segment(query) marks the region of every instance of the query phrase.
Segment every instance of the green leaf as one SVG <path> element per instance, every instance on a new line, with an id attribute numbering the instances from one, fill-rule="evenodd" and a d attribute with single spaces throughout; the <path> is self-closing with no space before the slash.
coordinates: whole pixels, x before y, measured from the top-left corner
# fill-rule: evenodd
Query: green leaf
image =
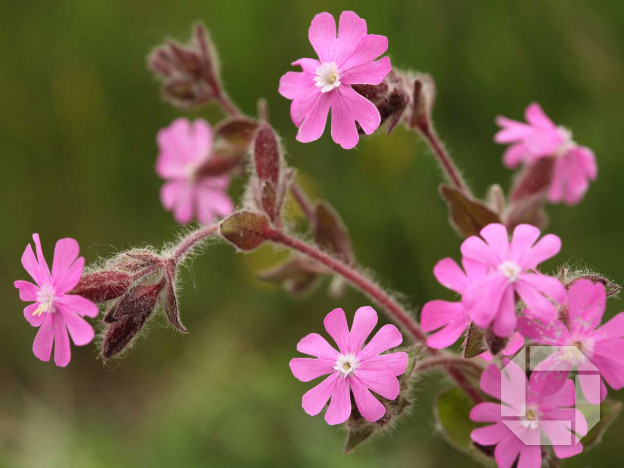
<path id="1" fill-rule="evenodd" d="M 593 427 L 581 441 L 585 450 L 593 447 L 600 442 L 609 425 L 617 418 L 622 408 L 622 402 L 606 399 L 600 406 L 600 420 L 597 425 Z M 585 412 L 581 407 L 579 409 L 585 414 Z"/>
<path id="2" fill-rule="evenodd" d="M 490 458 L 475 448 L 470 437 L 470 433 L 479 426 L 470 420 L 469 414 L 475 403 L 459 388 L 455 387 L 444 392 L 439 395 L 434 409 L 435 417 L 442 435 L 449 444 L 487 466 L 495 466 L 494 460 Z"/>
<path id="3" fill-rule="evenodd" d="M 500 223 L 500 217 L 483 203 L 477 200 L 473 199 L 462 191 L 446 185 L 441 185 L 439 190 L 442 197 L 446 202 L 448 206 L 451 225 L 462 235 L 466 237 L 478 235 L 483 228 L 489 224 L 494 223 Z"/>

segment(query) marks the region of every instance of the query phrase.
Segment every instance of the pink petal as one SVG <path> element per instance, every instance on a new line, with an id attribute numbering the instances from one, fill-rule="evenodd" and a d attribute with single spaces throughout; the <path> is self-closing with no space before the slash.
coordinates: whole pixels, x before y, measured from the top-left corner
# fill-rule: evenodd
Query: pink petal
<path id="1" fill-rule="evenodd" d="M 557 236 L 552 234 L 548 234 L 543 237 L 537 243 L 523 259 L 523 265 L 525 268 L 532 269 L 544 261 L 553 257 L 559 253 L 561 249 L 561 239 Z"/>
<path id="2" fill-rule="evenodd" d="M 310 84 L 314 85 L 314 82 L 303 72 L 295 72 L 289 71 L 281 77 L 278 92 L 285 98 L 293 100 L 306 92 L 310 88 Z"/>
<path id="3" fill-rule="evenodd" d="M 301 95 L 293 100 L 291 105 L 290 112 L 291 118 L 294 124 L 298 127 L 300 127 L 304 119 L 310 112 L 322 94 L 319 88 L 314 83 L 312 74 L 308 78 L 310 83 L 308 87 Z"/>
<path id="4" fill-rule="evenodd" d="M 530 446 L 526 446 L 520 451 L 520 455 L 518 461 L 517 468 L 540 468 L 542 464 L 542 456 L 541 447 L 537 445 L 532 445 Z"/>
<path id="5" fill-rule="evenodd" d="M 424 331 L 430 332 L 446 325 L 452 322 L 460 320 L 464 323 L 468 322 L 462 303 L 458 303 L 441 300 L 436 300 L 428 302 L 424 305 L 421 314 L 421 326 Z"/>
<path id="6" fill-rule="evenodd" d="M 449 347 L 459 339 L 466 329 L 469 323 L 468 319 L 463 320 L 457 320 L 450 323 L 436 332 L 427 337 L 427 345 L 432 348 L 437 349 L 441 349 Z"/>
<path id="7" fill-rule="evenodd" d="M 594 352 L 591 361 L 599 368 L 600 374 L 612 388 L 617 389 L 624 388 L 624 340 L 606 340 L 595 343 Z"/>
<path id="8" fill-rule="evenodd" d="M 328 13 L 324 12 L 316 15 L 313 19 L 308 33 L 309 41 L 322 62 L 330 62 L 333 60 L 333 56 L 336 40 L 336 25 L 333 16 Z"/>
<path id="9" fill-rule="evenodd" d="M 511 143 L 515 141 L 519 141 L 531 136 L 533 132 L 533 128 L 525 123 L 520 122 L 500 116 L 495 119 L 496 124 L 502 128 L 493 138 L 496 143 L 503 144 Z"/>
<path id="10" fill-rule="evenodd" d="M 520 224 L 514 229 L 512 239 L 510 250 L 510 258 L 514 261 L 520 263 L 529 249 L 531 248 L 540 236 L 540 230 L 532 225 L 524 224 Z"/>
<path id="11" fill-rule="evenodd" d="M 491 266 L 495 266 L 501 263 L 502 259 L 498 253 L 496 252 L 481 239 L 477 236 L 471 236 L 464 241 L 461 246 L 461 252 L 464 257 L 479 262 L 487 264 Z"/>
<path id="12" fill-rule="evenodd" d="M 501 372 L 499 368 L 494 364 L 490 364 L 482 374 L 480 380 L 480 386 L 483 391 L 487 394 L 499 400 L 501 399 Z"/>
<path id="13" fill-rule="evenodd" d="M 534 341 L 539 344 L 551 345 L 552 346 L 563 345 L 570 336 L 567 328 L 563 323 L 558 320 L 554 320 L 549 322 L 543 323 L 541 321 L 527 317 L 520 317 L 518 323 L 518 329 L 523 336 Z"/>
<path id="14" fill-rule="evenodd" d="M 596 373 L 589 374 L 577 373 L 576 379 L 580 386 L 584 397 L 591 405 L 598 405 L 605 399 L 607 394 L 606 389 L 600 375 Z"/>
<path id="15" fill-rule="evenodd" d="M 490 446 L 498 444 L 501 440 L 509 435 L 509 429 L 502 423 L 496 423 L 496 424 L 478 428 L 472 431 L 470 435 L 472 440 L 481 445 Z"/>
<path id="16" fill-rule="evenodd" d="M 35 303 L 29 305 L 24 308 L 24 315 L 25 319 L 29 322 L 31 326 L 38 327 L 42 324 L 48 314 L 47 313 L 43 313 L 36 316 L 32 314 L 39 308 L 39 303 Z"/>
<path id="17" fill-rule="evenodd" d="M 578 332 L 586 331 L 590 331 L 597 327 L 602 320 L 606 305 L 606 295 L 604 287 L 601 283 L 593 283 L 589 280 L 585 279 L 581 279 L 574 282 L 568 291 L 568 310 L 571 330 Z"/>
<path id="18" fill-rule="evenodd" d="M 399 330 L 394 325 L 388 324 L 380 328 L 379 330 L 364 348 L 357 356 L 360 362 L 363 362 L 370 358 L 374 357 L 387 350 L 396 347 L 402 343 L 402 336 Z"/>
<path id="19" fill-rule="evenodd" d="M 593 151 L 589 148 L 585 147 L 578 147 L 573 150 L 577 157 L 577 163 L 582 170 L 586 177 L 594 181 L 597 177 L 598 169 L 597 165 Z"/>
<path id="20" fill-rule="evenodd" d="M 624 338 L 624 312 L 621 312 L 603 325 L 597 329 L 595 334 L 596 338 L 601 340 L 605 339 Z"/>
<path id="21" fill-rule="evenodd" d="M 503 301 L 506 296 L 506 291 L 511 288 L 506 277 L 499 273 L 493 273 L 481 281 L 475 283 L 468 288 L 464 294 L 463 298 L 464 304 L 468 311 L 469 317 L 479 328 L 486 329 L 501 311 L 501 306 L 508 306 L 508 303 Z"/>
<path id="22" fill-rule="evenodd" d="M 54 337 L 54 314 L 47 313 L 43 314 L 45 318 L 35 338 L 33 345 L 33 354 L 39 359 L 46 362 L 50 359 Z"/>
<path id="23" fill-rule="evenodd" d="M 541 107 L 538 103 L 531 103 L 527 108 L 525 112 L 525 117 L 527 121 L 532 125 L 540 127 L 555 127 L 554 123 L 550 119 L 544 112 Z"/>
<path id="24" fill-rule="evenodd" d="M 179 223 L 183 224 L 191 222 L 193 218 L 193 210 L 194 188 L 188 181 L 175 181 L 166 183 L 162 186 L 160 192 L 161 200 L 165 209 L 173 211 L 175 220 Z"/>
<path id="25" fill-rule="evenodd" d="M 321 93 L 319 90 L 312 105 L 311 106 L 299 128 L 296 138 L 299 142 L 305 143 L 317 140 L 323 133 L 326 123 L 330 107 L 330 99 L 329 94 L 335 94 L 333 93 Z M 297 105 L 297 101 L 293 101 L 291 108 L 291 113 L 295 113 L 293 106 Z"/>
<path id="26" fill-rule="evenodd" d="M 513 355 L 518 351 L 523 348 L 524 344 L 524 337 L 519 333 L 515 332 L 511 337 L 506 347 L 504 348 L 503 353 L 505 356 L 509 356 Z"/>
<path id="27" fill-rule="evenodd" d="M 325 420 L 328 424 L 333 425 L 344 423 L 349 418 L 351 411 L 350 388 L 348 379 L 340 377 L 336 380 L 331 397 L 330 403 L 325 415 Z"/>
<path id="28" fill-rule="evenodd" d="M 353 68 L 341 75 L 341 82 L 350 85 L 359 84 L 378 85 L 382 83 L 391 70 L 392 68 L 389 57 L 384 57 L 377 61 L 363 64 Z"/>
<path id="29" fill-rule="evenodd" d="M 502 416 L 501 413 L 501 405 L 497 403 L 489 402 L 483 402 L 473 407 L 471 411 L 469 416 L 471 421 L 478 422 L 496 422 L 501 421 Z"/>
<path id="30" fill-rule="evenodd" d="M 553 320 L 557 317 L 557 309 L 542 293 L 531 284 L 523 280 L 523 275 L 522 275 L 515 284 L 515 289 L 519 296 L 526 303 L 527 308 L 524 312 L 545 322 Z"/>
<path id="31" fill-rule="evenodd" d="M 506 149 L 503 155 L 503 162 L 504 166 L 511 169 L 515 168 L 523 161 L 528 162 L 527 160 L 531 156 L 525 144 L 515 144 Z"/>
<path id="32" fill-rule="evenodd" d="M 343 64 L 346 58 L 350 56 L 357 47 L 359 43 L 367 34 L 367 26 L 365 21 L 352 11 L 342 11 L 339 22 L 339 29 L 334 54 L 332 59 L 339 65 Z M 380 55 L 379 53 L 373 59 Z"/>
<path id="33" fill-rule="evenodd" d="M 388 41 L 387 37 L 380 35 L 365 35 L 360 39 L 357 45 L 347 57 L 341 62 L 336 62 L 342 73 L 341 82 L 344 77 L 345 82 L 349 84 L 354 83 L 361 83 L 347 79 L 355 69 L 365 70 L 362 67 L 370 66 L 374 60 L 387 51 L 388 47 Z M 380 79 L 383 81 L 385 75 Z M 388 68 L 386 75 L 390 70 Z M 380 84 L 379 83 L 370 83 L 372 84 Z"/>
<path id="34" fill-rule="evenodd" d="M 36 301 L 38 292 L 39 291 L 39 287 L 27 281 L 18 280 L 14 282 L 14 286 L 19 289 L 19 294 L 20 300 L 25 301 Z"/>
<path id="35" fill-rule="evenodd" d="M 559 304 L 565 304 L 567 297 L 565 288 L 557 278 L 540 274 L 529 274 L 525 273 L 520 275 L 517 284 L 528 285 L 546 295 Z"/>
<path id="36" fill-rule="evenodd" d="M 355 147 L 359 140 L 359 137 L 355 123 L 357 121 L 367 135 L 371 134 L 379 127 L 381 120 L 377 107 L 364 97 L 353 90 L 350 86 L 344 85 L 327 94 L 331 94 L 332 106 L 332 120 L 331 129 L 332 137 L 336 143 L 340 144 L 343 149 L 350 149 Z"/>
<path id="37" fill-rule="evenodd" d="M 71 294 L 73 295 L 63 295 L 56 298 L 55 303 L 62 312 L 66 314 L 75 314 L 79 316 L 96 317 L 99 311 L 98 307 L 91 301 L 81 296 Z"/>
<path id="38" fill-rule="evenodd" d="M 208 180 L 204 183 L 200 183 L 195 192 L 197 211 L 197 219 L 202 224 L 207 224 L 213 221 L 216 216 L 225 216 L 231 213 L 234 208 L 234 203 L 225 190 L 220 188 L 215 188 L 212 180 Z"/>
<path id="39" fill-rule="evenodd" d="M 29 243 L 26 247 L 21 259 L 21 262 L 23 266 L 28 273 L 35 281 L 38 285 L 42 284 L 39 271 L 39 266 L 31 245 Z"/>
<path id="40" fill-rule="evenodd" d="M 502 297 L 498 313 L 493 322 L 493 332 L 500 337 L 508 337 L 516 330 L 517 319 L 515 309 L 515 300 L 513 288 L 506 288 Z"/>
<path id="41" fill-rule="evenodd" d="M 360 363 L 358 370 L 379 371 L 383 371 L 395 376 L 401 375 L 405 372 L 408 361 L 408 355 L 404 352 L 397 352 L 395 353 L 385 354 L 374 357 Z"/>
<path id="42" fill-rule="evenodd" d="M 307 382 L 315 379 L 323 375 L 331 374 L 334 370 L 333 368 L 336 363 L 336 360 L 323 359 L 301 358 L 295 358 L 290 361 L 289 365 L 294 377 L 303 382 Z"/>
<path id="43" fill-rule="evenodd" d="M 541 401 L 541 405 L 542 409 L 553 409 L 561 407 L 572 406 L 574 405 L 576 400 L 575 395 L 575 385 L 573 381 L 567 378 L 556 393 L 550 393 L 546 396 L 542 396 Z M 534 372 L 531 378 L 530 386 L 531 390 L 534 390 Z M 539 393 L 544 394 L 540 389 Z M 550 419 L 557 419 L 555 418 L 547 418 Z"/>
<path id="44" fill-rule="evenodd" d="M 390 400 L 394 400 L 398 397 L 400 390 L 398 379 L 393 375 L 384 371 L 375 371 L 358 368 L 355 372 L 354 379 L 359 381 L 362 385 L 381 396 Z"/>
<path id="45" fill-rule="evenodd" d="M 92 326 L 82 318 L 80 316 L 73 314 L 64 314 L 63 316 L 65 324 L 74 344 L 77 346 L 82 346 L 90 343 L 94 337 L 94 330 Z"/>
<path id="46" fill-rule="evenodd" d="M 40 279 L 44 282 L 50 282 L 51 278 L 51 274 L 43 254 L 40 239 L 37 233 L 33 234 L 33 239 L 35 244 L 35 248 L 37 255 L 37 259 L 39 267 L 39 271 Z"/>
<path id="47" fill-rule="evenodd" d="M 322 336 L 316 333 L 311 333 L 300 340 L 297 346 L 297 350 L 302 353 L 321 358 L 336 361 L 339 354 Z"/>
<path id="48" fill-rule="evenodd" d="M 364 343 L 376 325 L 378 320 L 376 311 L 369 306 L 357 308 L 349 336 L 349 344 L 348 349 L 350 353 L 358 353 L 361 349 Z"/>
<path id="49" fill-rule="evenodd" d="M 444 258 L 435 265 L 433 272 L 438 282 L 448 289 L 450 289 L 458 293 L 463 293 L 469 283 L 469 281 L 466 274 L 452 258 Z"/>
<path id="50" fill-rule="evenodd" d="M 319 414 L 331 396 L 337 382 L 340 378 L 337 373 L 333 373 L 324 380 L 303 395 L 302 400 L 302 407 L 306 413 L 313 416 Z"/>
<path id="51" fill-rule="evenodd" d="M 356 379 L 351 379 L 351 387 L 358 411 L 368 422 L 374 422 L 380 419 L 386 412 L 385 406 L 381 403 L 371 394 L 369 390 Z"/>
<path id="52" fill-rule="evenodd" d="M 68 272 L 78 257 L 79 253 L 79 246 L 77 241 L 71 238 L 65 238 L 58 240 L 55 246 L 52 270 L 52 276 L 56 278 L 57 277 L 63 275 Z"/>
<path id="53" fill-rule="evenodd" d="M 341 353 L 345 354 L 349 353 L 349 330 L 345 314 L 342 308 L 337 308 L 332 311 L 325 317 L 324 322 L 325 329 L 336 343 Z"/>
<path id="54" fill-rule="evenodd" d="M 498 258 L 503 259 L 507 257 L 509 250 L 509 242 L 507 229 L 502 224 L 492 223 L 483 228 L 480 232 L 481 237 L 483 238 L 496 254 Z"/>
<path id="55" fill-rule="evenodd" d="M 64 367 L 69 364 L 71 357 L 71 351 L 68 333 L 65 323 L 64 318 L 61 314 L 55 313 L 54 315 L 54 361 L 57 366 Z"/>
<path id="56" fill-rule="evenodd" d="M 511 468 L 521 451 L 525 450 L 526 446 L 520 441 L 516 435 L 510 432 L 502 441 L 498 443 L 495 449 L 495 459 L 499 468 Z M 540 468 L 540 465 L 530 468 Z"/>
<path id="57" fill-rule="evenodd" d="M 462 258 L 462 265 L 466 274 L 468 279 L 468 283 L 470 284 L 485 277 L 488 272 L 488 266 L 481 262 L 466 258 Z"/>

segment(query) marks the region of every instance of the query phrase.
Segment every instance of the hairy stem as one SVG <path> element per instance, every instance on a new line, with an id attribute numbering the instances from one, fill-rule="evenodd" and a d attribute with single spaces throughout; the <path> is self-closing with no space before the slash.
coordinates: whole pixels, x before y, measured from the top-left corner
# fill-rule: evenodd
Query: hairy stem
<path id="1" fill-rule="evenodd" d="M 435 130 L 429 123 L 418 127 L 422 135 L 436 157 L 450 182 L 457 188 L 470 196 L 471 191 L 463 179 L 460 172 L 450 156 L 439 139 Z"/>
<path id="2" fill-rule="evenodd" d="M 172 256 L 176 264 L 179 263 L 190 250 L 205 239 L 214 235 L 218 229 L 218 224 L 210 224 L 212 225 L 205 226 L 193 231 L 182 239 L 174 249 Z"/>
<path id="3" fill-rule="evenodd" d="M 300 207 L 306 218 L 311 225 L 316 222 L 314 211 L 314 207 L 304 191 L 295 181 L 290 186 L 290 191 L 293 197 L 297 203 Z"/>

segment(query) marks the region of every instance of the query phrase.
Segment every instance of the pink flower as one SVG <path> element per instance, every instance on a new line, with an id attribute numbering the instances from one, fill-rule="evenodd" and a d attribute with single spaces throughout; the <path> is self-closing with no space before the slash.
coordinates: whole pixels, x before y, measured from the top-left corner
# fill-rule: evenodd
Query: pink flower
<path id="1" fill-rule="evenodd" d="M 581 371 L 578 376 L 585 398 L 592 404 L 597 404 L 606 398 L 607 391 L 603 379 L 614 389 L 624 388 L 624 311 L 600 327 L 606 305 L 606 295 L 604 285 L 585 279 L 575 281 L 568 291 L 567 313 L 569 317 L 569 327 L 558 319 L 546 324 L 524 317 L 519 320 L 519 329 L 524 336 L 540 344 L 564 347 L 547 358 L 540 366 L 547 362 L 550 366 L 566 372 L 573 370 Z M 599 390 L 592 386 L 592 375 L 587 373 L 597 368 L 601 376 Z"/>
<path id="2" fill-rule="evenodd" d="M 322 135 L 330 108 L 332 112 L 331 134 L 334 141 L 346 149 L 354 148 L 359 139 L 356 120 L 366 134 L 371 134 L 380 126 L 380 115 L 377 107 L 353 89 L 351 85 L 360 84 L 377 85 L 383 81 L 392 68 L 388 57 L 373 61 L 387 50 L 388 45 L 386 36 L 367 34 L 367 26 L 365 21 L 352 11 L 344 11 L 340 17 L 338 35 L 336 35 L 336 22 L 330 13 L 321 13 L 315 16 L 309 29 L 309 39 L 320 60 L 305 57 L 291 64 L 302 67 L 303 72 L 287 72 L 280 80 L 279 92 L 284 97 L 293 101 L 291 105 L 291 117 L 298 129 L 297 140 L 304 143 L 316 140 Z"/>
<path id="3" fill-rule="evenodd" d="M 169 126 L 159 131 L 157 139 L 159 148 L 159 153 L 156 165 L 156 173 L 166 181 L 159 192 L 164 209 L 172 211 L 177 222 L 188 223 L 195 219 L 203 224 L 210 223 L 217 215 L 224 216 L 232 212 L 234 205 L 227 193 L 229 182 L 229 175 L 207 176 L 201 173 L 202 166 L 211 156 L 213 137 L 210 125 L 204 119 L 197 119 L 193 122 L 183 118 L 178 118 Z"/>
<path id="4" fill-rule="evenodd" d="M 524 338 L 519 332 L 514 332 L 511 336 L 506 346 L 502 351 L 503 356 L 512 356 L 521 349 L 524 345 Z M 487 361 L 492 361 L 493 357 L 490 351 L 485 351 L 478 356 Z"/>
<path id="5" fill-rule="evenodd" d="M 98 314 L 98 307 L 90 301 L 80 296 L 66 293 L 74 288 L 80 280 L 84 264 L 84 257 L 78 258 L 79 246 L 75 240 L 70 238 L 61 239 L 56 243 L 51 273 L 43 254 L 38 234 L 33 234 L 37 257 L 33 252 L 30 243 L 26 248 L 22 257 L 22 264 L 36 284 L 25 281 L 15 281 L 15 287 L 18 288 L 21 300 L 34 303 L 25 307 L 24 316 L 31 325 L 39 328 L 33 346 L 33 351 L 36 357 L 43 361 L 49 361 L 54 341 L 54 360 L 57 366 L 64 367 L 70 362 L 71 354 L 68 331 L 75 345 L 80 346 L 90 343 L 94 336 L 94 330 L 81 316 L 94 317 Z"/>
<path id="6" fill-rule="evenodd" d="M 593 152 L 588 148 L 577 145 L 572 139 L 571 132 L 563 127 L 555 125 L 545 114 L 538 103 L 531 103 L 525 113 L 528 124 L 501 117 L 496 118 L 497 123 L 502 129 L 495 136 L 495 141 L 502 144 L 513 143 L 504 153 L 503 159 L 504 165 L 512 169 L 520 163 L 530 164 L 541 158 L 549 157 L 554 159 L 553 171 L 547 197 L 550 201 L 555 203 L 564 201 L 569 204 L 578 203 L 588 189 L 589 181 L 597 178 L 597 166 Z"/>
<path id="7" fill-rule="evenodd" d="M 567 458 L 581 453 L 583 449 L 578 436 L 584 436 L 587 432 L 587 422 L 581 412 L 573 408 L 575 401 L 574 383 L 569 379 L 556 392 L 544 395 L 537 390 L 542 388 L 534 384 L 534 380 L 527 381 L 525 372 L 512 361 L 507 364 L 502 372 L 495 365 L 491 365 L 483 372 L 480 382 L 481 389 L 487 394 L 499 400 L 501 404 L 490 402 L 480 403 L 473 408 L 470 414 L 470 420 L 477 422 L 490 422 L 495 424 L 472 430 L 471 437 L 473 441 L 483 446 L 495 446 L 494 455 L 499 468 L 509 468 L 518 460 L 517 468 L 540 468 L 542 461 L 542 434 L 546 437 L 552 445 L 557 458 Z"/>
<path id="8" fill-rule="evenodd" d="M 344 311 L 340 309 L 335 309 L 327 315 L 324 321 L 325 328 L 338 346 L 339 352 L 317 333 L 309 334 L 298 343 L 297 350 L 317 358 L 295 358 L 290 361 L 290 368 L 296 378 L 304 382 L 308 382 L 321 376 L 330 375 L 302 396 L 302 408 L 310 415 L 318 415 L 331 397 L 331 401 L 325 415 L 326 422 L 331 425 L 343 423 L 348 419 L 351 413 L 351 391 L 359 412 L 367 420 L 373 422 L 381 418 L 386 412 L 386 407 L 372 395 L 372 391 L 389 400 L 397 399 L 400 390 L 397 377 L 405 372 L 408 358 L 406 352 L 379 354 L 402 343 L 401 332 L 393 325 L 384 325 L 363 348 L 364 343 L 377 323 L 377 313 L 369 306 L 359 308 L 356 312 L 351 330 L 349 331 Z"/>
<path id="9" fill-rule="evenodd" d="M 536 227 L 524 224 L 517 226 L 514 230 L 510 244 L 507 230 L 502 224 L 490 224 L 481 230 L 480 237 L 473 236 L 465 240 L 460 249 L 465 258 L 484 263 L 489 266 L 489 272 L 485 277 L 468 287 L 463 296 L 464 305 L 468 310 L 472 320 L 479 328 L 487 328 L 492 324 L 494 334 L 503 337 L 510 336 L 516 328 L 517 320 L 515 308 L 515 298 L 516 294 L 524 301 L 530 314 L 546 321 L 555 320 L 557 313 L 556 306 L 543 295 L 546 294 L 557 303 L 563 303 L 566 297 L 565 288 L 556 278 L 540 274 L 535 271 L 539 264 L 557 254 L 562 246 L 558 236 L 550 234 L 546 235 L 536 243 L 541 233 Z"/>
<path id="10" fill-rule="evenodd" d="M 424 305 L 421 315 L 421 327 L 425 332 L 438 331 L 427 337 L 427 345 L 432 348 L 441 349 L 452 345 L 463 333 L 470 323 L 468 312 L 462 302 L 450 302 L 442 300 L 433 300 Z M 434 268 L 434 274 L 439 283 L 457 293 L 463 294 L 470 285 L 484 277 L 488 270 L 487 266 L 479 262 L 464 258 L 462 262 L 464 269 L 463 271 L 453 259 L 446 258 L 439 261 Z"/>

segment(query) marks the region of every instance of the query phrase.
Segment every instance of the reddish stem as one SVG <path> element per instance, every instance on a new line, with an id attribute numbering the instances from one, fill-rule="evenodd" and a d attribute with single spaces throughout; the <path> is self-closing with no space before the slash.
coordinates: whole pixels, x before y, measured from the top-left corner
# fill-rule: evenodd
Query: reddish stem
<path id="1" fill-rule="evenodd" d="M 463 179 L 460 172 L 449 155 L 441 142 L 432 126 L 428 124 L 418 127 L 425 140 L 429 145 L 432 151 L 438 160 L 444 171 L 447 177 L 453 184 L 457 188 L 469 195 L 472 193 Z"/>
<path id="2" fill-rule="evenodd" d="M 213 224 L 198 229 L 192 232 L 183 239 L 176 247 L 171 257 L 175 260 L 176 264 L 187 254 L 189 250 L 202 241 L 207 238 L 210 237 L 216 233 L 218 229 L 218 224 Z"/>
<path id="3" fill-rule="evenodd" d="M 316 222 L 315 211 L 314 207 L 301 187 L 294 181 L 290 186 L 290 191 L 293 197 L 300 207 L 306 218 L 311 225 L 314 225 Z"/>

